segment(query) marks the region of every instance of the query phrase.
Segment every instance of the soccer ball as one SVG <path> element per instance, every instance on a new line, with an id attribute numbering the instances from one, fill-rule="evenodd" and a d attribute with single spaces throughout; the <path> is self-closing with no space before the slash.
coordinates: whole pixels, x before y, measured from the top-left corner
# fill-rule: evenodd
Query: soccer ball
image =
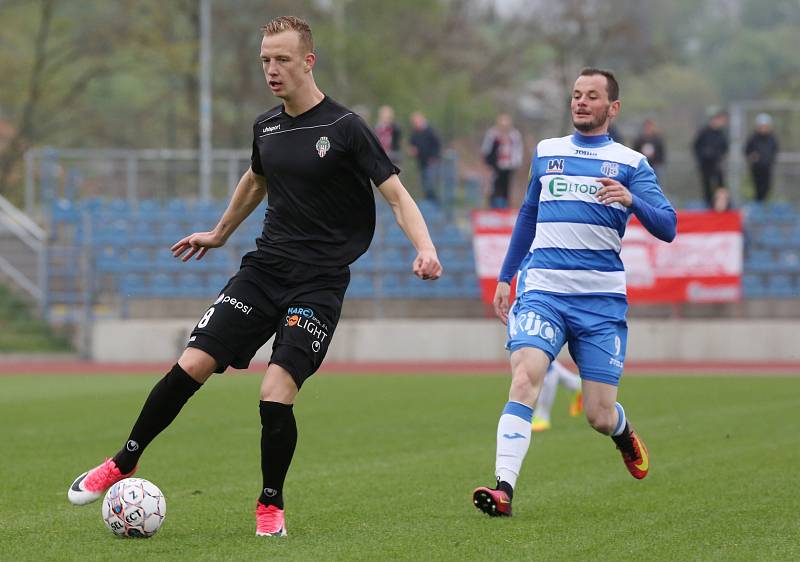
<path id="1" fill-rule="evenodd" d="M 150 537 L 156 533 L 162 525 L 166 512 L 166 499 L 158 487 L 150 481 L 140 478 L 128 478 L 120 481 L 109 488 L 102 503 L 102 516 L 106 525 L 115 535 L 129 537 L 145 538 Z"/>

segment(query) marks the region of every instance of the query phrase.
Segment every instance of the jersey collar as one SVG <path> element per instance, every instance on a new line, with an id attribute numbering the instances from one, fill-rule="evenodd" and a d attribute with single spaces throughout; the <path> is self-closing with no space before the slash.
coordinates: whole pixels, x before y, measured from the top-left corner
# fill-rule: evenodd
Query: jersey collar
<path id="1" fill-rule="evenodd" d="M 572 141 L 575 145 L 583 147 L 600 147 L 609 145 L 613 143 L 613 139 L 606 133 L 598 135 L 585 135 L 577 131 L 575 131 L 572 136 Z"/>

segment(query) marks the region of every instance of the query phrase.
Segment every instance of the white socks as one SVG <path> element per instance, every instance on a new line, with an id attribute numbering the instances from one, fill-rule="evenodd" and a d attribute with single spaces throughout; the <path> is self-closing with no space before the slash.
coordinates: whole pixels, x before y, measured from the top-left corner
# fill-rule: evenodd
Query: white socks
<path id="1" fill-rule="evenodd" d="M 498 422 L 496 461 L 496 476 L 500 481 L 504 481 L 514 487 L 530 443 L 531 433 L 531 422 L 533 414 L 533 409 L 526 405 L 516 402 L 508 401 Z"/>

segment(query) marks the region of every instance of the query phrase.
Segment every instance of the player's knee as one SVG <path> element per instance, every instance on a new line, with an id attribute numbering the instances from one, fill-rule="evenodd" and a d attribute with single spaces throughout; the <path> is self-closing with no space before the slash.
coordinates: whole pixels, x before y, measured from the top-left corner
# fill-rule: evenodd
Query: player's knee
<path id="1" fill-rule="evenodd" d="M 526 404 L 533 404 L 539 391 L 532 382 L 528 373 L 521 369 L 512 373 L 512 380 L 509 392 L 509 397 L 511 400 Z"/>
<path id="2" fill-rule="evenodd" d="M 292 404 L 298 392 L 297 385 L 292 377 L 286 369 L 272 362 L 268 368 L 267 373 L 263 380 L 260 391 L 260 397 L 261 401 L 277 402 L 285 404 Z"/>
<path id="3" fill-rule="evenodd" d="M 610 410 L 605 408 L 596 407 L 594 408 L 585 408 L 586 418 L 591 427 L 602 434 L 608 435 L 613 431 L 614 425 L 613 409 Z"/>
<path id="4" fill-rule="evenodd" d="M 213 374 L 217 366 L 216 360 L 209 354 L 201 349 L 189 347 L 185 349 L 178 361 L 179 366 L 196 381 L 202 383 L 206 382 Z"/>

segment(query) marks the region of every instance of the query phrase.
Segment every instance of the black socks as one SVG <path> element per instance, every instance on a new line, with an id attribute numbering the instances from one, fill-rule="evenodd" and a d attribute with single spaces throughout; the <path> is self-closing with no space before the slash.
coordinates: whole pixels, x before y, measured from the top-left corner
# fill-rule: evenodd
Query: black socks
<path id="1" fill-rule="evenodd" d="M 143 451 L 152 440 L 172 422 L 188 400 L 203 384 L 196 381 L 176 363 L 172 368 L 152 389 L 129 436 L 129 440 L 113 459 L 122 474 L 129 473 L 136 465 Z"/>
<path id="2" fill-rule="evenodd" d="M 499 480 L 498 479 L 497 484 L 495 489 L 505 492 L 509 497 L 509 499 L 513 499 L 513 488 L 508 482 Z"/>
<path id="3" fill-rule="evenodd" d="M 635 454 L 633 443 L 632 439 L 630 435 L 630 427 L 626 420 L 625 426 L 623 430 L 620 434 L 615 436 L 614 435 L 610 436 L 620 450 L 627 453 L 631 455 Z"/>
<path id="4" fill-rule="evenodd" d="M 262 426 L 261 445 L 261 461 L 263 484 L 262 492 L 258 501 L 266 505 L 274 505 L 283 510 L 283 500 L 282 491 L 286 475 L 293 456 L 297 440 L 297 429 L 293 411 L 293 405 L 266 401 L 260 401 L 260 413 Z"/>

